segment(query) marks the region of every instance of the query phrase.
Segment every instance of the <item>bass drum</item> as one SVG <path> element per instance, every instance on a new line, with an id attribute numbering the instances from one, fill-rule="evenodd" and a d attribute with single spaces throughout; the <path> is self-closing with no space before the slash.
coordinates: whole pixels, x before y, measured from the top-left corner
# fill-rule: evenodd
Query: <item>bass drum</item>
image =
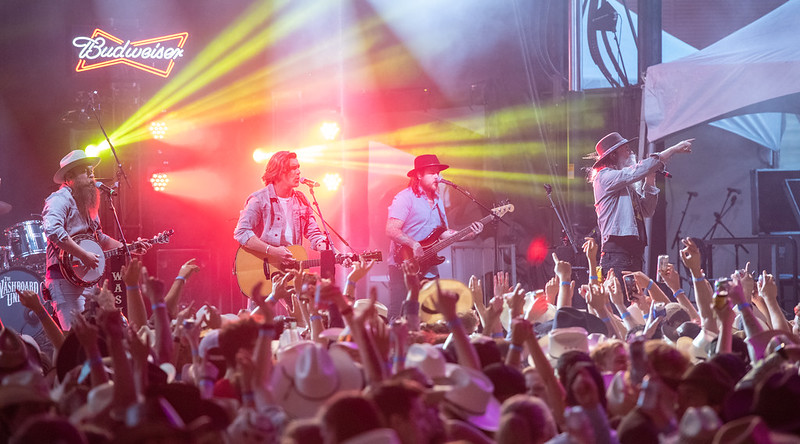
<path id="1" fill-rule="evenodd" d="M 37 274 L 25 268 L 11 268 L 0 273 L 0 319 L 5 326 L 11 328 L 21 335 L 26 334 L 34 338 L 44 352 L 53 351 L 53 346 L 47 338 L 38 317 L 29 309 L 21 304 L 16 289 L 36 292 L 42 302 L 44 285 L 43 279 Z M 50 305 L 43 302 L 46 307 Z"/>

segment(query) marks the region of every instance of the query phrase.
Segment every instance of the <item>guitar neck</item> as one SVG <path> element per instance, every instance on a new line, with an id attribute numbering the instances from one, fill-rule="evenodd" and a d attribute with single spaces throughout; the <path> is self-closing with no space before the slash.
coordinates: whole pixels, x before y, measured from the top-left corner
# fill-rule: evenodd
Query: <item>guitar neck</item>
<path id="1" fill-rule="evenodd" d="M 453 235 L 432 245 L 429 249 L 425 251 L 425 256 L 433 255 L 468 236 L 472 231 L 471 227 L 467 226 L 457 232 Z M 494 218 L 495 214 L 490 214 L 479 220 L 480 223 L 484 225 Z"/>

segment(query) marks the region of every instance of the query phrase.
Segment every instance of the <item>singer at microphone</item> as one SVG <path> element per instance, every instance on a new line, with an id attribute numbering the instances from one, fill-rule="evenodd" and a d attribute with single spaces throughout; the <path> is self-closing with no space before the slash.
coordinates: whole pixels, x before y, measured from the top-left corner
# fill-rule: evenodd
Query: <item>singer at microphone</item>
<path id="1" fill-rule="evenodd" d="M 304 184 L 310 187 L 319 187 L 320 183 L 304 177 L 300 177 L 300 183 Z"/>
<path id="2" fill-rule="evenodd" d="M 108 195 L 112 196 L 116 196 L 118 193 L 115 189 L 106 185 L 102 182 L 100 181 L 96 181 L 95 183 L 95 187 Z"/>
<path id="3" fill-rule="evenodd" d="M 659 196 L 659 190 L 656 185 L 656 174 L 673 177 L 666 169 L 666 164 L 674 154 L 690 153 L 693 139 L 685 140 L 658 153 L 651 154 L 641 160 L 637 158 L 638 148 L 633 143 L 637 138 L 629 139 L 623 138 L 619 133 L 613 132 L 604 137 L 596 143 L 595 152 L 589 156 L 596 161 L 588 171 L 588 181 L 592 184 L 599 230 L 602 242 L 600 263 L 603 273 L 607 273 L 609 269 L 636 271 L 642 271 L 644 262 L 644 252 L 647 241 L 645 218 L 652 217 L 655 212 Z"/>

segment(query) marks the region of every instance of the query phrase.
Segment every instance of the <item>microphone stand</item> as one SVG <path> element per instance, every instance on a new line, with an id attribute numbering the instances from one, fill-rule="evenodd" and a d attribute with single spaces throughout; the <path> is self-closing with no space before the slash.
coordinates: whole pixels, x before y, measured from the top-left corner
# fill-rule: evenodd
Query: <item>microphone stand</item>
<path id="1" fill-rule="evenodd" d="M 671 250 L 675 248 L 681 238 L 681 229 L 683 224 L 691 201 L 694 196 L 697 194 L 693 192 L 687 192 L 688 196 L 685 207 L 684 206 L 679 224 L 676 230 L 676 233 L 671 246 Z M 680 253 L 676 262 L 676 271 L 680 279 L 680 271 L 682 260 L 680 260 Z"/>
<path id="2" fill-rule="evenodd" d="M 458 191 L 488 213 L 493 216 L 493 222 L 503 222 L 506 226 L 511 227 L 511 225 L 493 213 L 492 210 L 480 202 L 467 190 L 463 189 L 454 183 L 449 181 L 445 182 L 440 182 L 452 187 Z M 498 262 L 499 250 L 498 238 L 497 233 L 495 233 L 494 240 L 494 273 L 496 274 L 499 270 Z"/>
<path id="3" fill-rule="evenodd" d="M 117 169 L 115 175 L 118 183 L 121 176 L 125 181 L 125 182 L 129 189 L 131 186 L 127 176 L 125 173 L 120 160 L 114 147 L 103 125 L 94 105 L 94 99 L 96 92 L 90 94 L 88 106 L 96 120 L 115 159 Z M 108 200 L 119 233 L 120 241 L 122 242 L 126 257 L 130 261 L 132 256 L 126 239 L 122 227 L 118 214 L 114 205 L 112 196 L 108 194 Z"/>
<path id="4" fill-rule="evenodd" d="M 715 222 L 703 238 L 702 240 L 713 239 L 716 231 L 717 227 L 722 227 L 729 236 L 731 238 L 736 238 L 726 225 L 722 222 L 722 218 L 732 209 L 737 199 L 733 189 L 729 188 L 724 202 L 719 212 L 714 212 Z M 735 267 L 739 269 L 739 247 L 746 253 L 749 254 L 749 250 L 743 245 L 739 243 L 734 244 L 735 252 Z M 730 205 L 727 204 L 730 200 Z"/>
<path id="5" fill-rule="evenodd" d="M 578 249 L 571 233 L 568 229 L 564 220 L 562 216 L 558 210 L 551 196 L 552 190 L 552 186 L 548 184 L 544 184 L 544 188 L 549 201 L 550 201 L 551 207 L 555 213 L 561 225 L 563 230 L 566 235 L 573 250 L 574 254 L 578 255 Z"/>

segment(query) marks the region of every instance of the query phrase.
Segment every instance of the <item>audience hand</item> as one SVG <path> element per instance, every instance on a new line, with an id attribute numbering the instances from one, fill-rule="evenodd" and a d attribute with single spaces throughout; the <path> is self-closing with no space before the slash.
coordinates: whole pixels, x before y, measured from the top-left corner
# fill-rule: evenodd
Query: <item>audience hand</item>
<path id="1" fill-rule="evenodd" d="M 703 272 L 701 268 L 701 257 L 699 249 L 692 239 L 687 237 L 681 241 L 685 247 L 680 250 L 682 260 L 686 268 L 689 269 L 693 277 L 700 277 Z"/>

